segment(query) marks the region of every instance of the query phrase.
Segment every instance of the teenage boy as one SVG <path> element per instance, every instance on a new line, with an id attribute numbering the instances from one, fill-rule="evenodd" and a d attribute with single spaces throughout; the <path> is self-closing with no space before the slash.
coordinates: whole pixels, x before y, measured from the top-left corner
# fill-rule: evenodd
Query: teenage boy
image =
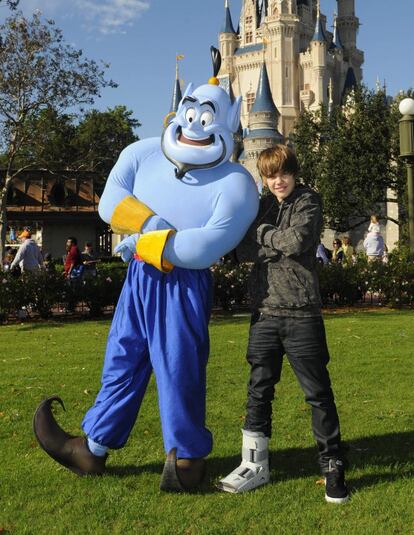
<path id="1" fill-rule="evenodd" d="M 243 432 L 242 464 L 218 483 L 222 490 L 235 493 L 247 491 L 269 482 L 268 442 L 271 435 L 271 417 L 275 386 L 280 379 L 283 355 L 286 355 L 312 409 L 312 429 L 318 446 L 320 467 L 325 478 L 325 497 L 328 502 L 343 503 L 349 498 L 344 478 L 344 466 L 342 457 L 339 422 L 327 366 L 329 358 L 322 315 L 316 267 L 316 252 L 323 223 L 321 197 L 310 188 L 297 184 L 298 162 L 292 150 L 282 145 L 262 151 L 258 161 L 258 169 L 271 194 L 262 196 L 259 215 L 236 251 L 237 261 L 254 261 L 250 284 L 253 312 L 250 326 L 247 359 L 251 369 L 248 387 L 247 412 Z"/>

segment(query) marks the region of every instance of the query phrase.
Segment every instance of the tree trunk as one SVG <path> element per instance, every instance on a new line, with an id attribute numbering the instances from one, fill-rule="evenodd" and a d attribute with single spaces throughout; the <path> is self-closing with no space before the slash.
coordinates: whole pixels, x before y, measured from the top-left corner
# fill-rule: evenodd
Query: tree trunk
<path id="1" fill-rule="evenodd" d="M 0 189 L 0 259 L 1 263 L 0 268 L 3 269 L 3 262 L 5 254 L 5 246 L 7 226 L 7 191 L 8 189 L 6 185 Z"/>

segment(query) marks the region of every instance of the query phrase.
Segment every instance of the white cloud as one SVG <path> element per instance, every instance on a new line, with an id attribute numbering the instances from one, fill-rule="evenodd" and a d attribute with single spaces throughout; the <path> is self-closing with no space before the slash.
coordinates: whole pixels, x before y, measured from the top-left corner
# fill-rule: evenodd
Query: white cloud
<path id="1" fill-rule="evenodd" d="M 67 0 L 22 0 L 20 7 L 26 16 L 38 9 L 45 17 L 75 17 L 81 19 L 86 27 L 90 30 L 96 30 L 103 34 L 122 33 L 138 19 L 150 7 L 150 0 L 72 0 L 69 11 Z"/>
<path id="2" fill-rule="evenodd" d="M 149 7 L 149 1 L 145 0 L 75 0 L 74 4 L 76 5 L 82 17 L 88 22 L 88 26 L 98 29 L 102 34 L 119 33 L 124 32 L 126 27 L 131 26 Z"/>

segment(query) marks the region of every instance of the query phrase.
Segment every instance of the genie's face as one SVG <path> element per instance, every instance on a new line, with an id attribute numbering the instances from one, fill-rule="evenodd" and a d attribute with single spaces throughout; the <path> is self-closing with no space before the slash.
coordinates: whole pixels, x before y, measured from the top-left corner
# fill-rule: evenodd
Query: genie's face
<path id="1" fill-rule="evenodd" d="M 239 98 L 232 104 L 228 95 L 222 88 L 214 85 L 203 85 L 193 91 L 192 84 L 189 85 L 180 104 L 176 115 L 166 128 L 162 137 L 162 149 L 165 155 L 177 168 L 176 174 L 177 178 L 182 178 L 186 172 L 192 169 L 201 169 L 214 167 L 228 160 L 233 152 L 233 142 L 232 133 L 236 131 L 239 124 L 241 99 Z"/>

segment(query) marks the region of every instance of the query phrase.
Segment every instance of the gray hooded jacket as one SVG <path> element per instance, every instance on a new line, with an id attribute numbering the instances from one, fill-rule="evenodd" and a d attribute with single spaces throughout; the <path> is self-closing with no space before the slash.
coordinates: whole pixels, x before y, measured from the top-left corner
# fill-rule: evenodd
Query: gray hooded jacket
<path id="1" fill-rule="evenodd" d="M 237 261 L 255 262 L 250 277 L 249 290 L 252 308 L 271 315 L 296 316 L 306 317 L 319 315 L 321 305 L 316 267 L 316 252 L 323 224 L 322 213 L 322 202 L 319 194 L 307 187 L 298 185 L 288 197 L 279 203 L 274 195 L 269 194 L 262 197 L 257 218 L 236 250 Z"/>

